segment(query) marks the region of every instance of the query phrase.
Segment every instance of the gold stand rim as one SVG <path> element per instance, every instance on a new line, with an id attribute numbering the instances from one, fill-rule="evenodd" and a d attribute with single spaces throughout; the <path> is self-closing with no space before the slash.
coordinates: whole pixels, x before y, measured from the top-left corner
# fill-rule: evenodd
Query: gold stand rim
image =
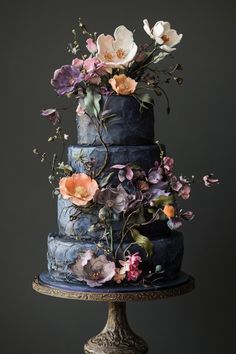
<path id="1" fill-rule="evenodd" d="M 189 275 L 189 279 L 184 283 L 170 288 L 133 292 L 118 292 L 114 293 L 90 292 L 83 292 L 79 291 L 67 290 L 47 285 L 41 283 L 38 276 L 34 278 L 32 286 L 35 291 L 41 294 L 60 298 L 77 300 L 88 301 L 118 302 L 142 301 L 162 299 L 179 296 L 186 294 L 192 291 L 195 286 L 195 282 L 193 277 Z"/>

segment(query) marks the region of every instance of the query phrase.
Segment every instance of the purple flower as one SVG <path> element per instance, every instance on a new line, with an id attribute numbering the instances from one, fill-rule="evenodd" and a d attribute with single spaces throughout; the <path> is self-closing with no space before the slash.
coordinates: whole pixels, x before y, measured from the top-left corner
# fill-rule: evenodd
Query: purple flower
<path id="1" fill-rule="evenodd" d="M 105 255 L 96 256 L 91 250 L 87 250 L 83 256 L 79 256 L 74 264 L 70 267 L 72 273 L 78 281 L 84 281 L 91 287 L 102 286 L 102 284 L 110 280 L 114 277 L 115 273 L 115 263 L 107 259 Z"/>
<path id="2" fill-rule="evenodd" d="M 53 125 L 55 125 L 61 122 L 61 119 L 59 114 L 57 110 L 55 109 L 45 109 L 41 110 L 41 113 L 40 113 L 42 117 L 46 117 Z"/>
<path id="3" fill-rule="evenodd" d="M 106 207 L 111 208 L 114 212 L 118 214 L 126 210 L 128 205 L 130 201 L 134 199 L 134 196 L 128 194 L 125 190 L 121 185 L 118 185 L 117 188 L 112 188 L 109 186 L 104 189 L 98 191 L 93 199 L 99 204 L 105 205 Z"/>
<path id="4" fill-rule="evenodd" d="M 156 184 L 160 182 L 163 178 L 163 170 L 160 166 L 158 161 L 155 162 L 155 167 L 154 167 L 149 170 L 148 177 L 148 182 L 152 184 Z"/>
<path id="5" fill-rule="evenodd" d="M 204 183 L 206 187 L 210 187 L 215 184 L 219 184 L 219 179 L 216 179 L 212 177 L 215 176 L 211 173 L 209 174 L 204 176 L 203 179 Z"/>
<path id="6" fill-rule="evenodd" d="M 165 156 L 162 161 L 164 170 L 166 175 L 169 176 L 171 176 L 173 171 L 174 161 L 174 159 L 170 157 L 166 156 Z"/>
<path id="7" fill-rule="evenodd" d="M 72 65 L 65 65 L 58 69 L 54 72 L 54 76 L 52 80 L 51 78 L 51 83 L 58 95 L 62 96 L 71 93 L 76 90 L 76 89 L 78 85 L 83 79 L 83 75 L 80 71 L 79 69 Z"/>
<path id="8" fill-rule="evenodd" d="M 152 185 L 149 189 L 149 193 L 151 194 L 150 203 L 151 206 L 154 206 L 155 204 L 155 200 L 159 198 L 157 197 L 164 196 L 168 196 L 171 194 L 167 192 L 165 192 L 165 190 L 158 188 L 160 186 L 156 185 Z"/>
<path id="9" fill-rule="evenodd" d="M 128 180 L 132 180 L 134 174 L 131 168 L 128 164 L 126 165 L 116 164 L 118 165 L 114 165 L 110 167 L 112 168 L 119 169 L 118 176 L 120 182 L 122 182 L 126 179 Z"/>

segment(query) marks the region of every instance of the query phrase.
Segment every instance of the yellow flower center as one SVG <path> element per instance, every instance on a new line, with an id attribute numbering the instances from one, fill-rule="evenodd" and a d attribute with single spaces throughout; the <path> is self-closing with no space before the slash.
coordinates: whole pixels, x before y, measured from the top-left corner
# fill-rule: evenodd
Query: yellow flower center
<path id="1" fill-rule="evenodd" d="M 167 43 L 170 39 L 167 35 L 163 35 L 162 38 L 162 40 L 165 42 L 163 43 Z"/>
<path id="2" fill-rule="evenodd" d="M 124 58 L 125 56 L 125 51 L 121 48 L 117 50 L 116 53 L 117 57 L 120 59 Z"/>
<path id="3" fill-rule="evenodd" d="M 84 198 L 88 197 L 88 193 L 85 187 L 81 186 L 77 186 L 75 189 L 75 193 L 76 197 Z"/>
<path id="4" fill-rule="evenodd" d="M 112 53 L 106 52 L 105 51 L 104 58 L 105 60 L 109 62 L 112 61 L 113 57 Z"/>

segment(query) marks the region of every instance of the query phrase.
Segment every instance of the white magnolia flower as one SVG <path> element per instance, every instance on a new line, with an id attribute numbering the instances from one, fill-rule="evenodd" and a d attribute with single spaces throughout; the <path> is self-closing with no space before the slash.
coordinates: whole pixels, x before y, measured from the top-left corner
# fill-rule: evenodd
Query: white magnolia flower
<path id="1" fill-rule="evenodd" d="M 136 54 L 137 50 L 137 46 L 134 42 L 133 33 L 126 28 L 125 26 L 121 25 L 115 29 L 114 36 L 101 34 L 97 39 L 97 45 L 98 51 L 96 57 L 102 62 L 109 66 L 114 68 L 119 67 L 126 67 L 134 58 Z"/>
<path id="2" fill-rule="evenodd" d="M 143 20 L 144 25 L 143 27 L 147 34 L 153 39 L 154 39 L 157 44 L 159 44 L 161 49 L 167 52 L 170 52 L 175 50 L 177 48 L 173 48 L 182 40 L 183 34 L 177 34 L 176 30 L 172 29 L 171 30 L 171 26 L 169 22 L 161 21 L 156 22 L 156 24 L 151 29 L 147 19 Z"/>

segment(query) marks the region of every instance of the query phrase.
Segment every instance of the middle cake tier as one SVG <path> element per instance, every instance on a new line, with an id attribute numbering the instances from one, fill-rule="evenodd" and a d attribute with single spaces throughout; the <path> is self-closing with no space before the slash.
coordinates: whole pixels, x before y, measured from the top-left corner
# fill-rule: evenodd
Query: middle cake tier
<path id="1" fill-rule="evenodd" d="M 156 145 L 130 146 L 109 146 L 109 150 L 108 153 L 103 146 L 95 146 L 87 147 L 79 145 L 75 145 L 69 146 L 68 151 L 68 162 L 71 167 L 77 172 L 86 172 L 86 166 L 92 162 L 94 166 L 95 173 L 100 170 L 103 166 L 105 161 L 107 161 L 106 166 L 103 171 L 103 176 L 110 172 L 113 165 L 120 164 L 126 165 L 127 163 L 134 164 L 140 166 L 143 170 L 147 171 L 154 166 L 155 161 L 160 161 L 160 156 L 161 152 L 159 146 L 155 144 Z M 165 149 L 164 145 L 161 145 L 162 150 L 166 150 Z"/>

